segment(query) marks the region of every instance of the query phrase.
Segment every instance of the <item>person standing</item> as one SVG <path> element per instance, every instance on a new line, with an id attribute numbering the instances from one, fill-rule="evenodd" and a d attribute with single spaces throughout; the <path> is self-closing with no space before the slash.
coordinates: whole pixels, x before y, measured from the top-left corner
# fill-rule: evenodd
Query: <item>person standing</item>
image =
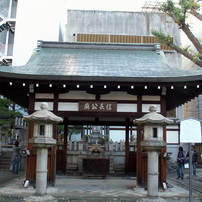
<path id="1" fill-rule="evenodd" d="M 198 164 L 199 159 L 199 155 L 195 148 L 195 145 L 192 145 L 192 158 L 193 172 L 193 177 L 196 177 L 196 164 Z M 187 157 L 189 157 L 189 151 L 187 154 Z"/>
<path id="2" fill-rule="evenodd" d="M 16 139 L 15 146 L 13 148 L 12 164 L 12 171 L 13 175 L 14 173 L 18 174 L 20 160 L 21 154 L 20 155 L 21 147 L 19 146 L 20 142 L 17 140 Z"/>
<path id="3" fill-rule="evenodd" d="M 184 177 L 184 162 L 186 159 L 186 154 L 183 150 L 183 146 L 182 148 L 180 145 L 177 157 L 177 164 L 178 162 L 177 169 L 177 179 L 181 178 L 182 181 Z"/>

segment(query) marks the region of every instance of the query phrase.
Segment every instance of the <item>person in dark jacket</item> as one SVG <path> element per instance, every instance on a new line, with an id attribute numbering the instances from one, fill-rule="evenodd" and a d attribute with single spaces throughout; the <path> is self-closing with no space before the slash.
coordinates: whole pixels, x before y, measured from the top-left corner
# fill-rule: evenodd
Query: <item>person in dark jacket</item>
<path id="1" fill-rule="evenodd" d="M 186 154 L 183 150 L 183 146 L 182 148 L 180 145 L 179 150 L 177 157 L 177 161 L 178 165 L 177 166 L 177 179 L 181 178 L 182 181 L 184 177 L 184 162 L 186 159 Z M 180 175 L 180 171 L 181 169 L 181 173 Z"/>
<path id="2" fill-rule="evenodd" d="M 20 142 L 18 140 L 15 142 L 15 146 L 13 148 L 12 164 L 12 171 L 13 175 L 14 173 L 18 174 L 20 160 L 21 156 L 20 151 L 21 153 L 21 147 L 19 146 Z"/>
<path id="3" fill-rule="evenodd" d="M 196 177 L 196 164 L 198 164 L 199 159 L 199 155 L 195 148 L 195 145 L 192 145 L 192 158 L 193 172 L 193 177 Z M 189 151 L 187 154 L 187 157 L 189 157 Z"/>

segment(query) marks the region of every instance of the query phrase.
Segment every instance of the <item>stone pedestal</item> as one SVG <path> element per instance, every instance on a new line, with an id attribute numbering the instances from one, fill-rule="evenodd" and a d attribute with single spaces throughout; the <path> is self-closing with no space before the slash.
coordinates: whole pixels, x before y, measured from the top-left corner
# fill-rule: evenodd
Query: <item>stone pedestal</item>
<path id="1" fill-rule="evenodd" d="M 34 196 L 31 196 L 23 199 L 23 201 L 28 202 L 57 202 L 58 200 L 50 195 L 36 196 L 38 195 Z"/>
<path id="2" fill-rule="evenodd" d="M 148 196 L 153 197 L 158 197 L 158 188 L 157 190 L 158 184 L 158 173 L 159 175 L 158 170 L 158 151 L 148 151 L 148 179 L 147 177 L 148 182 L 146 183 L 148 183 L 147 190 Z"/>
<path id="3" fill-rule="evenodd" d="M 97 140 L 97 143 L 103 145 L 105 142 L 103 138 L 105 137 L 100 133 L 93 133 L 89 135 L 89 142 L 88 140 L 89 144 L 96 144 L 96 142 Z"/>
<path id="4" fill-rule="evenodd" d="M 158 170 L 159 152 L 161 150 L 166 146 L 166 142 L 165 142 L 162 140 L 144 140 L 140 143 L 142 147 L 148 151 L 148 164 L 147 183 L 147 196 L 150 197 L 158 197 L 158 174 L 159 174 Z"/>
<path id="5" fill-rule="evenodd" d="M 37 160 L 36 177 L 36 194 L 39 194 L 44 195 L 46 193 L 47 185 L 47 162 L 48 152 L 48 148 L 37 148 Z"/>

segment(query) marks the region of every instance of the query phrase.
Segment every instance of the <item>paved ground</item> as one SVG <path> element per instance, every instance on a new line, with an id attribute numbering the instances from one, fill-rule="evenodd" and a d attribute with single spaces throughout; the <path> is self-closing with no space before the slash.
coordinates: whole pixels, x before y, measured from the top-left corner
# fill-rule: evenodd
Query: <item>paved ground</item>
<path id="1" fill-rule="evenodd" d="M 56 182 L 56 187 L 48 187 L 47 194 L 51 195 L 56 198 L 60 201 L 75 202 L 95 202 L 97 201 L 102 202 L 107 202 L 118 201 L 127 202 L 140 201 L 140 199 L 147 196 L 147 191 L 142 188 L 134 188 L 136 184 L 136 180 L 129 178 L 125 179 L 120 177 L 109 177 L 105 179 L 85 179 L 81 177 L 76 177 L 64 175 L 57 175 Z M 27 188 L 23 188 L 23 182 L 25 179 L 25 173 L 20 171 L 18 175 L 14 175 L 9 172 L 0 172 L 0 195 L 4 197 L 1 201 L 15 201 L 13 202 L 22 201 L 26 197 L 34 195 L 35 190 L 32 185 Z M 163 198 L 167 201 L 189 201 L 189 185 L 188 172 L 186 169 L 185 180 L 177 180 L 175 173 L 167 175 L 168 189 L 165 191 L 161 189 L 159 191 L 159 197 Z M 193 201 L 202 201 L 202 169 L 198 167 L 197 172 L 197 177 L 193 181 Z"/>

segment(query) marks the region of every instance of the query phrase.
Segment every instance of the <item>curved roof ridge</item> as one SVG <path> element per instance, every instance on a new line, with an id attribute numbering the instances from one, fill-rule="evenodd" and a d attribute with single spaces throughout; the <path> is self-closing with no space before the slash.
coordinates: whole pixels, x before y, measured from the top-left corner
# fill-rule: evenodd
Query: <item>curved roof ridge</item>
<path id="1" fill-rule="evenodd" d="M 58 42 L 45 42 L 41 41 L 40 46 L 35 50 L 28 63 L 22 66 L 14 66 L 0 67 L 0 76 L 14 78 L 38 79 L 51 80 L 76 80 L 80 78 L 85 81 L 95 80 L 103 81 L 107 81 L 111 80 L 116 81 L 125 81 L 152 82 L 156 81 L 161 82 L 171 82 L 179 79 L 179 81 L 198 80 L 198 76 L 202 77 L 202 70 L 182 70 L 171 68 L 168 64 L 164 56 L 163 52 L 159 51 L 157 46 L 155 47 L 156 44 L 112 44 L 104 43 L 100 44 L 90 43 L 80 43 Z"/>

